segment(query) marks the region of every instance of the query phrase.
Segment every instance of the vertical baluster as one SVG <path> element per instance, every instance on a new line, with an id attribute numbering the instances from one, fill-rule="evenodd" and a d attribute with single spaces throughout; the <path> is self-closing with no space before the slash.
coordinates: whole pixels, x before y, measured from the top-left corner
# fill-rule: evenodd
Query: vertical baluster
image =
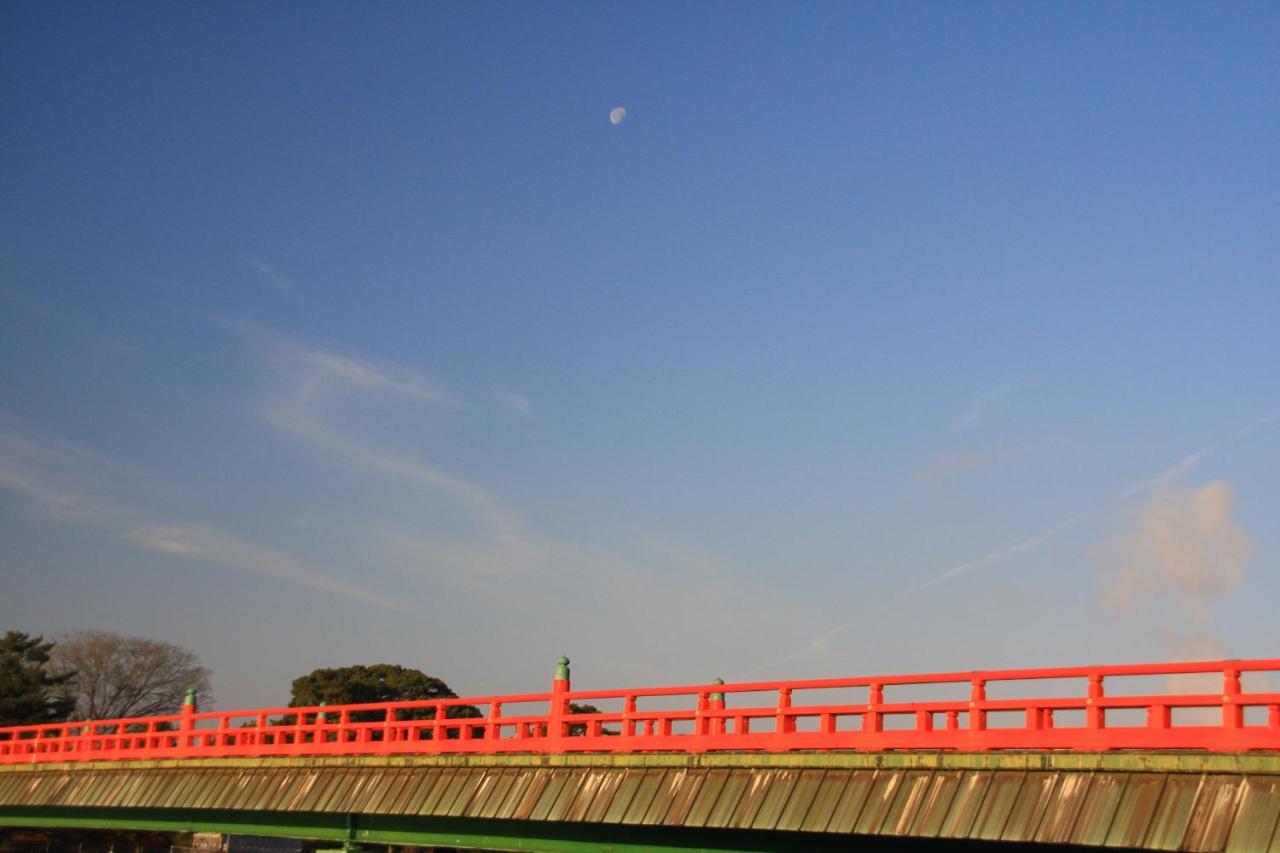
<path id="1" fill-rule="evenodd" d="M 1223 728 L 1238 729 L 1243 726 L 1243 709 L 1240 704 L 1241 686 L 1240 673 L 1238 669 L 1228 668 L 1224 670 L 1222 721 Z"/>
<path id="2" fill-rule="evenodd" d="M 878 733 L 883 731 L 883 724 L 882 715 L 879 709 L 884 700 L 883 685 L 879 683 L 871 683 L 869 687 L 869 700 L 867 709 L 863 716 L 862 731 L 866 733 Z"/>
<path id="3" fill-rule="evenodd" d="M 1088 677 L 1088 692 L 1086 700 L 1086 728 L 1092 730 L 1103 729 L 1105 722 L 1103 710 L 1098 703 L 1104 696 L 1103 676 L 1098 673 L 1091 673 Z"/>
<path id="4" fill-rule="evenodd" d="M 986 731 L 986 711 L 979 706 L 986 701 L 986 682 L 983 678 L 974 677 L 972 681 L 971 694 L 969 705 L 969 730 L 977 732 Z"/>

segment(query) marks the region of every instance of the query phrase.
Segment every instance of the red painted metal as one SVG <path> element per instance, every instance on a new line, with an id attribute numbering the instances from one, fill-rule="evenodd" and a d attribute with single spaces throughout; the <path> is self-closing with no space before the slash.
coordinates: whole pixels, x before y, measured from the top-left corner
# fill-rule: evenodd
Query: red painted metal
<path id="1" fill-rule="evenodd" d="M 323 707 L 198 712 L 193 706 L 176 715 L 0 728 L 0 764 L 108 760 L 276 756 L 539 753 L 675 751 L 679 752 L 837 750 L 1049 750 L 1188 749 L 1226 752 L 1280 749 L 1280 693 L 1242 689 L 1242 675 L 1280 672 L 1280 659 L 1268 659 L 862 677 L 574 692 L 567 678 L 556 678 L 549 693 Z M 1136 678 L 1155 676 L 1168 691 L 1188 677 L 1207 681 L 1202 692 L 1132 692 Z M 572 701 L 614 707 L 601 713 L 569 715 Z M 479 708 L 479 718 L 448 717 L 450 707 Z M 891 694 L 903 692 L 936 694 L 897 702 Z M 1260 688 L 1268 677 L 1251 676 Z M 850 690 L 866 695 L 848 700 Z"/>

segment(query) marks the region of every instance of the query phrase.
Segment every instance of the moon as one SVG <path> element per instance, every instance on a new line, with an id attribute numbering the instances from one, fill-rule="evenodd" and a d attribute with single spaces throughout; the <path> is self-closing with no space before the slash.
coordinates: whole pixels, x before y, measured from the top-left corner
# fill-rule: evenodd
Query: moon
<path id="1" fill-rule="evenodd" d="M 626 118 L 626 109 L 621 106 L 616 106 L 609 112 L 609 120 L 612 125 L 619 125 Z"/>

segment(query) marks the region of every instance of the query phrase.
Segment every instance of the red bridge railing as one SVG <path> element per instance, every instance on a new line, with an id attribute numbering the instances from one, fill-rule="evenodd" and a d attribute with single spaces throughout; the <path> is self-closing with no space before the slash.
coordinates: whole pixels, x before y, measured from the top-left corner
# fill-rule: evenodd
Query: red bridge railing
<path id="1" fill-rule="evenodd" d="M 1280 750 L 1280 696 L 1268 682 L 1280 674 L 1280 659 L 927 674 L 590 691 L 571 690 L 565 658 L 549 693 L 320 707 L 200 712 L 191 704 L 175 715 L 0 728 L 0 764 L 77 761 L 285 756 L 536 753 L 851 750 L 1050 750 L 1185 749 L 1215 751 Z M 598 707 L 599 713 L 571 713 L 581 703 Z"/>

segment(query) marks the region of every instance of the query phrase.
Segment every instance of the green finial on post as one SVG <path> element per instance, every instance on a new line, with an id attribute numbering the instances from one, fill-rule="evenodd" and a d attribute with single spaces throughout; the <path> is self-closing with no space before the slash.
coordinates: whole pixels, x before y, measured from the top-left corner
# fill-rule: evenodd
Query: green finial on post
<path id="1" fill-rule="evenodd" d="M 714 702 L 724 702 L 724 695 L 720 692 L 714 692 L 709 695 L 709 701 Z M 717 677 L 712 683 L 714 685 L 722 685 L 726 682 L 721 678 Z"/>
<path id="2" fill-rule="evenodd" d="M 325 712 L 321 711 L 316 716 L 316 722 L 322 725 L 327 723 L 327 716 Z M 327 702 L 323 701 L 319 703 L 319 706 L 323 708 L 323 707 L 327 706 Z"/>
<path id="3" fill-rule="evenodd" d="M 565 656 L 561 656 L 558 660 L 555 672 L 555 680 L 560 681 L 568 681 L 570 677 L 570 673 L 569 666 L 570 662 L 569 658 Z"/>
<path id="4" fill-rule="evenodd" d="M 197 692 L 195 688 L 188 688 L 185 692 L 183 704 L 184 707 L 190 707 L 194 709 L 197 705 Z"/>

